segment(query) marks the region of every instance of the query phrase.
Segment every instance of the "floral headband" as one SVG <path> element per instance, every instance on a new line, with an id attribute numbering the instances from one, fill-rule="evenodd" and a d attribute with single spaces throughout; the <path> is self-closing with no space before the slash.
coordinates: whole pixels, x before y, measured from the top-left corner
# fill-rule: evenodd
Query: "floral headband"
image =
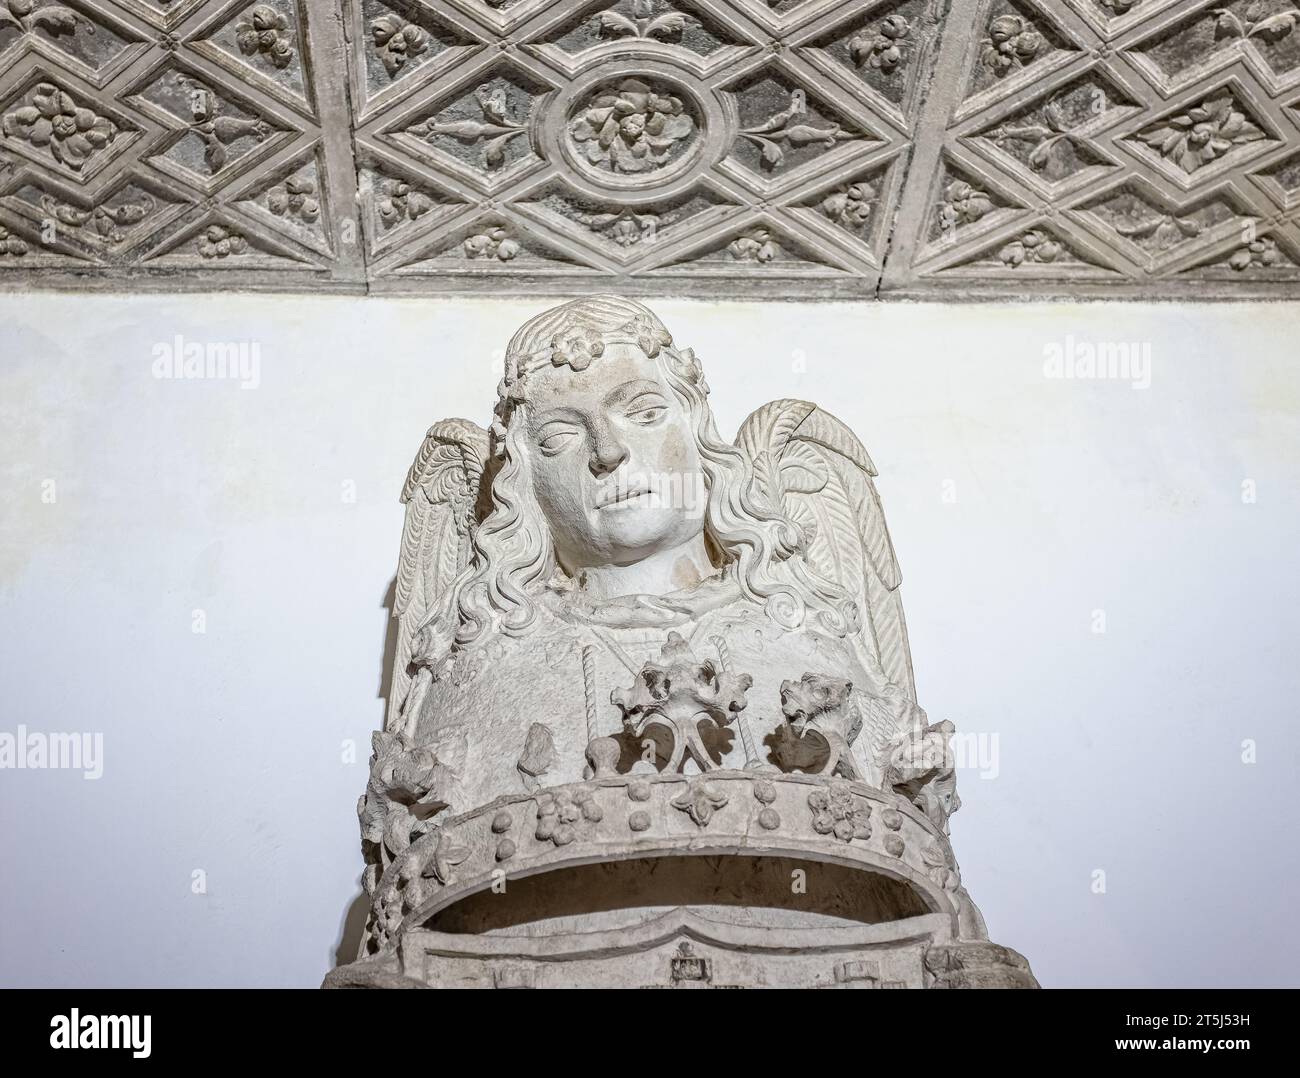
<path id="1" fill-rule="evenodd" d="M 550 367 L 568 366 L 575 372 L 584 371 L 603 354 L 607 345 L 619 343 L 637 344 L 649 359 L 657 358 L 665 348 L 675 373 L 707 395 L 709 391 L 701 365 L 691 348 L 675 350 L 670 333 L 661 325 L 642 314 L 610 333 L 603 334 L 590 326 L 578 323 L 563 329 L 553 335 L 548 345 L 530 352 L 511 352 L 506 354 L 504 376 L 498 387 L 498 399 L 492 428 L 494 452 L 500 453 L 506 434 L 506 425 L 515 406 L 524 400 L 523 383 L 528 374 Z"/>

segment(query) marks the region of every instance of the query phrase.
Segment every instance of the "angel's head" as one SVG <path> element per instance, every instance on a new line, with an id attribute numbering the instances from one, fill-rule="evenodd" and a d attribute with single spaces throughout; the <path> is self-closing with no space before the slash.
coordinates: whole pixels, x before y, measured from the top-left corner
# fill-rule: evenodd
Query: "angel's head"
<path id="1" fill-rule="evenodd" d="M 699 365 L 690 349 L 678 351 L 660 320 L 639 304 L 611 297 L 598 297 L 556 307 L 527 322 L 510 341 L 494 426 L 497 449 L 517 464 L 522 496 L 531 498 L 547 526 L 555 560 L 570 575 L 595 565 L 629 565 L 659 551 L 681 547 L 705 531 L 708 482 L 703 471 L 711 443 L 717 443 Z"/>
<path id="2" fill-rule="evenodd" d="M 717 571 L 733 572 L 744 594 L 789 628 L 801 623 L 812 604 L 832 626 L 843 630 L 853 605 L 839 590 L 809 575 L 798 557 L 803 534 L 756 486 L 750 459 L 718 435 L 701 366 L 690 348 L 678 348 L 662 322 L 641 303 L 605 294 L 567 303 L 536 316 L 519 329 L 509 344 L 491 436 L 496 465 L 491 488 L 492 508 L 476 531 L 472 564 L 454 588 L 455 638 L 467 644 L 491 627 L 513 635 L 527 631 L 537 618 L 533 595 L 558 575 L 572 577 L 591 566 L 628 564 L 702 538 Z"/>

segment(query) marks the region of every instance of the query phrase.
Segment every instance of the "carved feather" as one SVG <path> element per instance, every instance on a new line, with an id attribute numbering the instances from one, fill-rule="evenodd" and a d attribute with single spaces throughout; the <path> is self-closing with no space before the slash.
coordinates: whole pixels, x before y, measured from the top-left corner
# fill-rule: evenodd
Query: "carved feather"
<path id="1" fill-rule="evenodd" d="M 414 656 L 414 638 L 419 629 L 435 611 L 453 581 L 469 562 L 472 530 L 477 526 L 484 501 L 481 490 L 489 453 L 488 431 L 465 419 L 448 419 L 435 424 L 427 433 L 406 478 L 401 497 L 406 510 L 395 588 L 394 615 L 400 622 L 392 675 L 387 726 L 394 728 L 411 685 L 410 664 Z"/>
<path id="2" fill-rule="evenodd" d="M 889 681 L 915 699 L 914 679 L 900 592 L 901 575 L 874 480 L 877 473 L 869 455 L 854 433 L 838 419 L 809 402 L 779 399 L 755 411 L 742 425 L 736 443 L 756 465 L 756 480 L 771 500 L 802 525 L 807 539 L 804 556 L 812 568 L 840 585 L 857 599 L 862 617 L 861 644 L 878 660 Z"/>

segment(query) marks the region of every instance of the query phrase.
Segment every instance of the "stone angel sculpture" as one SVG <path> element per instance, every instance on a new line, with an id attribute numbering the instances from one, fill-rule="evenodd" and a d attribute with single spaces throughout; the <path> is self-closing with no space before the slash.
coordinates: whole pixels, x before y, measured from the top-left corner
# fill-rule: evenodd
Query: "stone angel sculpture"
<path id="1" fill-rule="evenodd" d="M 536 315 L 510 339 L 491 428 L 452 418 L 431 427 L 403 485 L 406 514 L 396 588 L 397 645 L 385 729 L 376 732 L 368 785 L 359 807 L 369 910 L 357 959 L 327 976 L 327 985 L 535 985 L 697 983 L 784 985 L 1033 986 L 1024 958 L 990 943 L 980 914 L 964 888 L 948 836 L 948 815 L 958 807 L 948 722 L 930 724 L 916 700 L 898 569 L 868 453 L 846 425 L 810 402 L 778 399 L 750 415 L 731 444 L 717 432 L 701 362 L 643 304 L 599 294 Z M 788 886 L 792 865 L 820 874 L 820 886 L 796 893 Z M 688 938 L 710 955 L 666 960 L 665 949 Z M 612 954 L 610 931 L 626 945 Z"/>
<path id="2" fill-rule="evenodd" d="M 903 742 L 924 737 L 929 727 L 917 703 L 895 558 L 868 453 L 848 427 L 813 403 L 776 400 L 749 416 L 732 445 L 717 432 L 701 363 L 645 305 L 601 294 L 564 304 L 532 318 L 510 340 L 491 430 L 458 418 L 431 427 L 404 484 L 406 519 L 396 586 L 397 648 L 382 752 L 390 772 L 401 753 L 421 753 L 418 804 L 406 806 L 412 820 L 480 805 L 506 793 L 638 770 L 736 768 L 834 773 L 880 785 Z M 703 679 L 744 675 L 743 704 L 709 709 L 695 696 L 673 702 L 660 666 L 670 633 L 679 670 L 685 648 Z M 793 722 L 783 711 L 783 685 L 807 675 L 833 679 L 841 689 Z M 644 696 L 634 717 L 627 693 L 640 681 Z"/>

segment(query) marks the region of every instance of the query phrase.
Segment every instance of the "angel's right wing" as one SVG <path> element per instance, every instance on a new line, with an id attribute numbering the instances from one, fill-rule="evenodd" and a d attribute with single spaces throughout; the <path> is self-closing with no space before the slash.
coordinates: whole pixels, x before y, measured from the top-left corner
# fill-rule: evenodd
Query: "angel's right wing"
<path id="1" fill-rule="evenodd" d="M 485 473 L 490 452 L 488 431 L 463 418 L 440 421 L 430 429 L 408 473 L 401 496 L 406 512 L 396 584 L 393 616 L 400 620 L 388 705 L 387 728 L 394 729 L 413 681 L 409 669 L 417 632 L 436 611 L 450 584 L 469 562 L 472 532 L 480 521 L 486 504 Z"/>

